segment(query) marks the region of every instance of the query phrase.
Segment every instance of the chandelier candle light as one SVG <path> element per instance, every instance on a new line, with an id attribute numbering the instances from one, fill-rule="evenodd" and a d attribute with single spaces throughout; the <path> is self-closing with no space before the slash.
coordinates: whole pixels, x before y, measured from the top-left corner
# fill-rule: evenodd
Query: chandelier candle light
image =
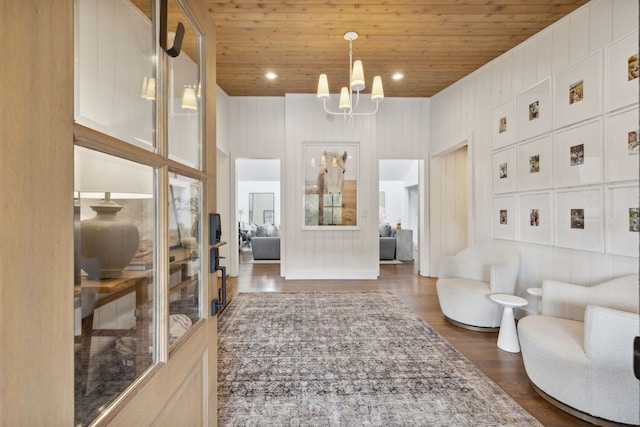
<path id="1" fill-rule="evenodd" d="M 353 112 L 357 109 L 359 102 L 360 91 L 365 88 L 365 82 L 362 61 L 359 60 L 353 61 L 352 46 L 352 42 L 358 38 L 357 32 L 348 32 L 344 34 L 344 39 L 349 41 L 349 66 L 350 88 L 342 87 L 339 102 L 339 108 L 342 112 L 332 112 L 327 107 L 327 101 L 330 97 L 327 75 L 322 73 L 319 77 L 317 92 L 317 98 L 322 99 L 324 108 L 327 113 L 333 115 L 343 115 L 345 119 L 352 120 L 353 116 L 365 116 L 377 114 L 378 109 L 378 102 L 384 98 L 382 82 L 380 76 L 374 76 L 371 95 L 371 101 L 375 103 L 375 110 L 370 112 Z M 353 103 L 353 99 L 354 91 L 356 96 L 355 105 Z"/>

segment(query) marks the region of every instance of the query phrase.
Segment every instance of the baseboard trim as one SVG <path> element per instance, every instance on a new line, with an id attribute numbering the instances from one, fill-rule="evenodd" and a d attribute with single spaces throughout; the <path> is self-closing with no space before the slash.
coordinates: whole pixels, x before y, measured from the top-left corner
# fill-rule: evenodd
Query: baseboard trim
<path id="1" fill-rule="evenodd" d="M 458 327 L 469 330 L 479 332 L 498 332 L 500 328 L 498 327 L 481 327 L 467 324 L 456 321 L 450 318 L 445 315 L 444 317 L 446 321 Z"/>

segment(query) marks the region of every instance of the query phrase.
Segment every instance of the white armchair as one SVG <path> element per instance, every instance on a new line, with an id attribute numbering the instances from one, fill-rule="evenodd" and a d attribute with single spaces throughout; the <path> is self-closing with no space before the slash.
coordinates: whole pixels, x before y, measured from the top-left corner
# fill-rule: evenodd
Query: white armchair
<path id="1" fill-rule="evenodd" d="M 600 419 L 636 425 L 640 424 L 640 383 L 634 374 L 634 338 L 640 334 L 639 295 L 638 275 L 630 275 L 589 287 L 550 280 L 544 280 L 542 286 L 541 315 L 523 317 L 518 324 L 518 330 L 523 360 L 527 374 L 535 389 L 549 402 L 574 415 L 597 424 Z"/>
<path id="2" fill-rule="evenodd" d="M 516 286 L 519 266 L 519 254 L 507 247 L 493 246 L 473 246 L 463 250 L 454 256 L 441 257 L 439 261 L 438 279 L 436 286 L 441 309 L 446 319 L 455 325 L 474 330 L 496 330 L 501 325 L 502 307 L 489 299 L 489 295 L 496 293 L 513 294 Z"/>

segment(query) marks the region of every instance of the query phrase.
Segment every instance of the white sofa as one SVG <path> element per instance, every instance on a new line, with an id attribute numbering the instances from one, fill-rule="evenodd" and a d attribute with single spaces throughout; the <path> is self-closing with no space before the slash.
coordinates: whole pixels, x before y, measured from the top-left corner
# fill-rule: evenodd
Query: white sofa
<path id="1" fill-rule="evenodd" d="M 495 330 L 500 326 L 503 310 L 501 306 L 489 299 L 489 295 L 496 293 L 513 294 L 516 286 L 519 266 L 519 253 L 507 247 L 488 245 L 479 245 L 466 248 L 454 256 L 446 256 L 439 259 L 438 279 L 436 286 L 441 309 L 447 320 L 458 326 L 474 330 Z"/>
<path id="2" fill-rule="evenodd" d="M 562 409 L 596 424 L 602 419 L 636 425 L 640 424 L 640 381 L 634 376 L 633 357 L 634 338 L 640 334 L 639 297 L 638 275 L 630 275 L 589 287 L 550 280 L 542 281 L 541 315 L 526 316 L 518 322 L 519 337 L 524 364 L 528 377 L 536 389 L 543 397 Z"/>

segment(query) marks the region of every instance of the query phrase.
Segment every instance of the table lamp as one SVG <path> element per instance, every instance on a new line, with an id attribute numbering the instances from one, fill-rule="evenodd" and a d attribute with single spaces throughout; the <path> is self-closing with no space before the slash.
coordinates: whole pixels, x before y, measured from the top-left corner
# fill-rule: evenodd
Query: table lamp
<path id="1" fill-rule="evenodd" d="M 77 240 L 80 246 L 79 255 L 80 266 L 87 274 L 89 279 L 96 280 L 121 277 L 123 269 L 128 265 L 137 252 L 140 238 L 139 231 L 135 224 L 116 214 L 124 208 L 112 199 L 133 198 L 150 198 L 153 193 L 153 168 L 96 151 L 76 146 L 74 170 L 75 189 L 81 198 L 92 198 L 105 197 L 101 201 L 90 206 L 96 213 L 95 217 L 81 221 L 79 229 L 80 236 Z"/>

